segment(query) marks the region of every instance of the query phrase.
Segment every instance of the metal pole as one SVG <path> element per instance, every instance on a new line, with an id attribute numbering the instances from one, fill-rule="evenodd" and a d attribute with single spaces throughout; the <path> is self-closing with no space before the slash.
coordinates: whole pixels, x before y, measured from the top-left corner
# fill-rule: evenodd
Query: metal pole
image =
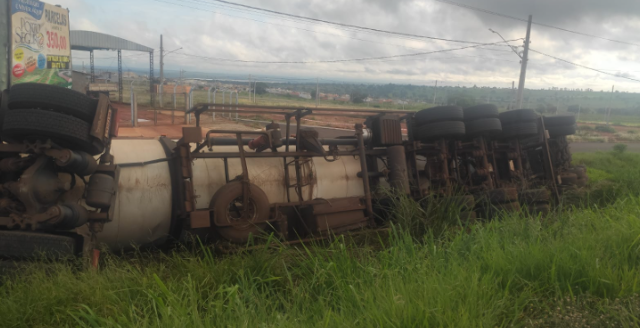
<path id="1" fill-rule="evenodd" d="M 606 125 L 609 126 L 610 116 L 612 110 L 611 105 L 610 105 L 606 113 Z M 612 98 L 611 102 L 613 102 L 614 89 L 614 85 L 612 85 Z"/>
<path id="2" fill-rule="evenodd" d="M 213 103 L 215 103 L 215 99 L 217 91 L 217 89 L 215 89 L 213 93 Z M 215 121 L 216 112 L 214 111 L 212 114 L 212 119 Z M 216 108 L 214 105 L 213 109 L 215 110 Z"/>
<path id="3" fill-rule="evenodd" d="M 436 104 L 437 88 L 438 81 L 436 79 L 435 83 L 434 96 L 433 100 L 433 104 Z"/>
<path id="4" fill-rule="evenodd" d="M 94 56 L 94 52 L 92 49 L 90 52 L 90 61 L 91 79 L 91 83 L 95 83 L 95 73 Z"/>
<path id="5" fill-rule="evenodd" d="M 319 97 L 319 85 L 318 78 L 316 78 L 317 85 L 316 90 L 316 108 L 318 107 Z"/>
<path id="6" fill-rule="evenodd" d="M 239 108 L 238 109 L 239 101 L 239 96 L 237 90 L 236 92 L 236 121 L 238 120 L 239 114 L 238 112 Z"/>
<path id="7" fill-rule="evenodd" d="M 163 37 L 161 34 L 160 39 L 160 73 L 159 94 L 159 98 L 160 106 L 162 109 L 163 105 L 163 101 L 162 97 L 163 93 L 164 73 L 164 58 L 163 41 Z"/>
<path id="8" fill-rule="evenodd" d="M 522 108 L 524 85 L 525 87 L 526 71 L 527 65 L 530 40 L 530 36 L 532 20 L 532 15 L 529 15 L 526 36 L 524 44 L 524 49 L 523 56 L 521 62 L 521 70 L 518 90 L 516 104 L 516 108 Z"/>
<path id="9" fill-rule="evenodd" d="M 257 79 L 254 83 L 254 88 L 253 92 L 254 100 L 254 104 L 258 103 L 257 102 L 256 97 L 256 92 L 257 82 L 258 84 Z"/>
<path id="10" fill-rule="evenodd" d="M 123 92 L 122 67 L 122 57 L 121 50 L 117 50 L 118 60 L 118 81 L 119 101 L 123 103 Z"/>
<path id="11" fill-rule="evenodd" d="M 132 126 L 134 127 L 136 126 L 135 122 L 136 123 L 134 111 L 134 101 L 135 103 L 133 84 L 136 82 L 133 79 L 130 85 L 130 90 L 131 108 L 131 114 Z"/>

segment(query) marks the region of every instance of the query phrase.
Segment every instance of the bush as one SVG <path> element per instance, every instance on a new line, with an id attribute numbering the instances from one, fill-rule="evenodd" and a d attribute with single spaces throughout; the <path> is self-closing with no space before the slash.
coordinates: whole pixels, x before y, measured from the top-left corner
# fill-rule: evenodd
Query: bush
<path id="1" fill-rule="evenodd" d="M 579 125 L 577 128 L 577 130 L 582 131 L 592 131 L 595 129 L 591 126 L 587 125 Z"/>
<path id="2" fill-rule="evenodd" d="M 627 146 L 628 145 L 619 143 L 619 144 L 614 145 L 613 149 L 614 151 L 615 152 L 620 154 L 624 153 L 627 149 Z"/>
<path id="3" fill-rule="evenodd" d="M 637 134 L 637 131 L 635 130 L 630 130 L 626 132 L 629 134 Z"/>
<path id="4" fill-rule="evenodd" d="M 616 131 L 615 129 L 609 126 L 601 125 L 599 125 L 595 127 L 595 130 L 600 132 L 611 133 L 615 133 Z"/>

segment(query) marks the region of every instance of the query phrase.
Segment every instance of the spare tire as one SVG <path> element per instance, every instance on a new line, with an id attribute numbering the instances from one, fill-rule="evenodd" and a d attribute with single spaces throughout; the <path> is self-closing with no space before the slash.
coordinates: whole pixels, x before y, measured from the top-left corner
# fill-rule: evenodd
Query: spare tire
<path id="1" fill-rule="evenodd" d="M 530 122 L 513 123 L 506 125 L 502 121 L 503 125 L 502 128 L 503 132 L 502 136 L 506 138 L 517 137 L 529 137 L 538 134 L 538 126 L 537 122 L 533 121 L 528 121 Z"/>
<path id="2" fill-rule="evenodd" d="M 71 115 L 89 123 L 93 123 L 94 118 L 97 105 L 97 100 L 91 98 L 79 92 L 69 89 L 52 85 L 33 83 L 24 83 L 11 86 L 11 96 L 8 105 L 9 109 L 14 110 L 37 108 L 54 111 Z"/>
<path id="3" fill-rule="evenodd" d="M 42 233 L 15 231 L 0 231 L 0 258 L 23 259 L 50 259 L 73 258 L 80 250 L 75 239 L 71 237 Z"/>
<path id="4" fill-rule="evenodd" d="M 459 138 L 464 136 L 466 131 L 465 124 L 461 121 L 445 121 L 443 122 L 435 123 L 423 125 L 416 129 L 414 136 L 416 140 L 423 141 L 432 141 L 436 139 L 443 138 Z"/>
<path id="5" fill-rule="evenodd" d="M 576 125 L 576 116 L 572 115 L 557 115 L 555 116 L 543 116 L 544 120 L 545 127 L 547 128 L 551 127 L 564 126 Z"/>
<path id="6" fill-rule="evenodd" d="M 2 133 L 3 140 L 18 142 L 22 142 L 26 140 L 33 141 L 37 140 L 44 141 L 48 139 L 61 146 L 73 150 L 79 150 L 94 155 L 100 154 L 104 149 L 100 144 L 94 144 L 89 134 L 90 126 L 87 122 L 71 116 L 51 111 L 35 109 L 22 109 L 20 110 L 11 110 L 6 112 L 3 124 Z"/>
<path id="7" fill-rule="evenodd" d="M 499 117 L 502 122 L 503 126 L 515 123 L 522 122 L 527 122 L 536 120 L 540 116 L 532 109 L 517 109 L 509 111 L 503 112 L 499 114 Z"/>
<path id="8" fill-rule="evenodd" d="M 417 127 L 418 126 L 430 123 L 440 122 L 445 121 L 461 121 L 464 117 L 462 108 L 457 106 L 439 106 L 435 107 L 424 109 L 417 112 L 414 117 L 414 121 Z"/>
<path id="9" fill-rule="evenodd" d="M 217 224 L 216 230 L 220 236 L 229 241 L 236 243 L 246 243 L 252 235 L 254 236 L 263 231 L 267 226 L 270 213 L 270 204 L 267 195 L 257 186 L 253 184 L 249 184 L 249 199 L 251 215 L 250 220 L 235 216 L 239 216 L 236 203 L 238 198 L 242 198 L 243 192 L 243 183 L 239 181 L 233 181 L 221 187 L 214 195 L 211 200 L 209 208 L 212 210 L 213 222 Z M 230 210 L 235 208 L 236 212 L 230 214 Z"/>
<path id="10" fill-rule="evenodd" d="M 558 126 L 546 127 L 550 138 L 562 137 L 563 136 L 571 135 L 575 134 L 577 130 L 577 126 L 575 125 L 570 125 L 568 126 Z"/>
<path id="11" fill-rule="evenodd" d="M 469 121 L 480 119 L 491 118 L 499 118 L 499 112 L 497 106 L 490 104 L 483 104 L 469 107 L 463 110 L 464 120 Z"/>
<path id="12" fill-rule="evenodd" d="M 498 134 L 502 132 L 502 125 L 500 120 L 496 118 L 486 118 L 484 119 L 479 119 L 471 121 L 468 121 L 465 123 L 466 127 L 466 134 L 470 136 L 487 135 L 493 135 Z"/>

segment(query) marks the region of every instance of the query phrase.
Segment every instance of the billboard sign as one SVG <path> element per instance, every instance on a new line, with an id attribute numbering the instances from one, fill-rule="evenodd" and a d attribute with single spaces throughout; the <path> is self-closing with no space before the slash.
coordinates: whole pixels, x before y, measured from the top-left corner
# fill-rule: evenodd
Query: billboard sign
<path id="1" fill-rule="evenodd" d="M 69 16 L 68 10 L 36 0 L 11 0 L 11 63 L 10 67 L 11 84 L 31 82 L 56 85 L 70 88 L 72 84 L 71 77 L 71 58 Z"/>

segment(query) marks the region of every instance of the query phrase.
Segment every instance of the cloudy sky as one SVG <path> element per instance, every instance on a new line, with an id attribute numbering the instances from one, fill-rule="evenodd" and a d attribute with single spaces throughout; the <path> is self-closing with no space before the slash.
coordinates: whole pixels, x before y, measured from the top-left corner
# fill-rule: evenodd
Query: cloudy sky
<path id="1" fill-rule="evenodd" d="M 423 36 L 435 37 L 466 42 L 451 42 L 373 32 L 279 16 L 208 0 L 56 0 L 51 2 L 70 9 L 71 29 L 96 31 L 114 35 L 158 49 L 160 33 L 164 35 L 165 50 L 183 49 L 167 57 L 165 67 L 167 71 L 210 72 L 219 77 L 232 73 L 286 79 L 304 78 L 392 83 L 433 84 L 435 80 L 447 85 L 481 85 L 506 87 L 519 78 L 519 58 L 504 44 L 478 47 L 432 54 L 381 60 L 335 63 L 290 64 L 241 63 L 225 61 L 220 59 L 259 61 L 314 61 L 392 56 L 475 46 L 469 42 L 490 43 L 502 42 L 500 37 L 488 30 L 496 30 L 507 40 L 524 38 L 527 23 L 431 0 L 233 0 L 233 2 L 328 21 Z M 571 33 L 534 24 L 531 37 L 532 49 L 612 74 L 640 80 L 640 32 L 640 0 L 451 0 L 455 2 L 525 19 L 531 13 L 535 22 L 634 44 L 629 45 Z M 531 52 L 526 87 L 533 88 L 555 87 L 609 89 L 613 84 L 621 91 L 640 92 L 640 83 L 577 67 Z M 125 68 L 148 68 L 148 56 L 125 52 Z M 96 52 L 97 66 L 117 67 L 114 53 Z M 76 69 L 84 62 L 88 66 L 88 53 L 74 52 L 74 65 Z M 511 43 L 521 46 L 522 40 Z"/>

